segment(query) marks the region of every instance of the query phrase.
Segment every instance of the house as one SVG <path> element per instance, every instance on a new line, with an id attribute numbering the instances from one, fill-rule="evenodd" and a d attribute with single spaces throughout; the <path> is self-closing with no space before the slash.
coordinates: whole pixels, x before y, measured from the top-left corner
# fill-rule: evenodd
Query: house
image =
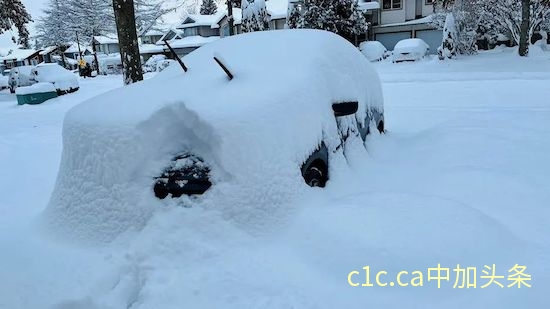
<path id="1" fill-rule="evenodd" d="M 144 34 L 140 36 L 141 42 L 141 44 L 154 44 L 161 39 L 165 32 L 159 30 L 151 29 Z"/>
<path id="2" fill-rule="evenodd" d="M 55 58 L 56 55 L 59 55 L 59 48 L 56 46 L 49 46 L 42 49 L 39 54 L 43 57 L 43 62 L 48 63 L 54 63 L 56 62 L 54 58 Z"/>
<path id="3" fill-rule="evenodd" d="M 41 50 L 25 49 L 12 49 L 4 56 L 0 58 L 0 62 L 6 69 L 10 69 L 14 67 L 29 65 L 36 65 L 43 62 L 43 58 L 40 54 Z"/>
<path id="4" fill-rule="evenodd" d="M 371 40 L 376 40 L 381 42 L 388 50 L 392 50 L 397 42 L 403 39 L 412 38 L 422 38 L 430 47 L 430 53 L 436 53 L 437 49 L 441 44 L 442 38 L 442 31 L 435 29 L 431 23 L 432 19 L 434 0 L 388 0 L 372 1 L 362 0 L 360 6 L 370 6 L 368 9 L 370 12 L 372 28 L 369 34 Z"/>
<path id="5" fill-rule="evenodd" d="M 275 30 L 284 29 L 286 26 L 288 11 L 289 0 L 266 0 L 266 9 L 269 20 L 269 30 Z M 219 29 L 219 34 L 221 38 L 229 36 L 229 26 L 227 14 L 225 10 L 224 13 L 219 15 L 212 27 L 215 29 Z M 234 30 L 234 34 L 238 34 L 242 33 L 242 10 L 238 8 L 233 8 Z"/>
<path id="6" fill-rule="evenodd" d="M 214 41 L 220 38 L 218 29 L 211 26 L 215 23 L 219 15 L 208 15 L 188 14 L 182 22 L 171 29 L 157 42 L 157 45 L 163 46 L 164 52 L 169 55 L 170 53 L 169 49 L 164 45 L 163 41 L 168 41 L 170 45 L 175 51 L 178 56 L 182 57 L 203 45 Z"/>
<path id="7" fill-rule="evenodd" d="M 106 36 L 93 36 L 92 43 L 92 45 L 95 45 L 95 48 L 98 53 L 107 54 L 105 55 L 120 53 L 120 49 L 117 36 L 115 35 L 108 35 Z"/>
<path id="8" fill-rule="evenodd" d="M 76 43 L 72 43 L 63 53 L 66 58 L 74 59 L 76 60 L 80 58 L 80 53 L 84 56 L 88 56 L 92 54 L 93 52 L 91 47 L 84 45 Z"/>

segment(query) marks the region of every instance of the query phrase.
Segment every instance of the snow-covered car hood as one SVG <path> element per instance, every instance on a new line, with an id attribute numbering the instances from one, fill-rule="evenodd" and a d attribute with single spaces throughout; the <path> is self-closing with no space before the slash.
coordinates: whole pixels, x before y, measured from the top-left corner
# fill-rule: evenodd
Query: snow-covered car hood
<path id="1" fill-rule="evenodd" d="M 310 30 L 286 30 L 241 35 L 217 41 L 199 49 L 182 59 L 189 68 L 187 74 L 177 65 L 173 65 L 154 78 L 101 95 L 72 109 L 66 116 L 63 131 L 63 155 L 55 189 L 46 212 L 46 218 L 55 226 L 78 236 L 109 239 L 131 227 L 143 225 L 154 210 L 167 203 L 197 203 L 221 210 L 224 214 L 248 226 L 255 220 L 277 221 L 290 213 L 291 201 L 300 191 L 306 189 L 299 167 L 323 140 L 330 148 L 340 142 L 331 105 L 336 102 L 359 101 L 358 120 L 362 123 L 368 108 L 382 112 L 383 106 L 382 92 L 377 74 L 357 49 L 342 38 L 329 32 Z M 176 201 L 159 201 L 152 192 L 153 180 L 176 154 L 183 151 L 190 151 L 202 157 L 212 168 L 213 187 L 197 200 L 181 198 Z M 231 81 L 213 59 L 214 54 L 223 59 L 235 77 Z M 255 221 L 255 226 L 269 223 Z M 254 45 L 253 54 L 249 48 Z"/>

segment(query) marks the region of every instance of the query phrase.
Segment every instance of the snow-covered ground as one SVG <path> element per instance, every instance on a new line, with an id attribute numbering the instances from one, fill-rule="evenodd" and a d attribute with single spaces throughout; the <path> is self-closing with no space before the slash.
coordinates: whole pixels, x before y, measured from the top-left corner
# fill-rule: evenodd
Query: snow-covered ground
<path id="1" fill-rule="evenodd" d="M 196 208 L 168 208 L 160 210 L 142 230 L 128 232 L 109 245 L 77 244 L 56 239 L 40 226 L 39 217 L 50 199 L 61 158 L 61 128 L 64 115 L 70 108 L 95 95 L 121 86 L 121 77 L 101 77 L 79 81 L 82 90 L 35 106 L 17 106 L 14 96 L 3 90 L 0 97 L 0 308 L 97 309 L 142 308 L 545 308 L 550 301 L 550 269 L 550 228 L 548 224 L 550 195 L 550 53 L 535 52 L 531 58 L 521 59 L 505 49 L 445 62 L 435 60 L 398 64 L 383 62 L 375 64 L 381 76 L 385 98 L 386 136 L 372 135 L 367 143 L 369 154 L 367 165 L 357 167 L 347 179 L 332 179 L 327 188 L 307 190 L 288 220 L 259 235 L 252 235 L 231 220 L 213 211 Z M 365 266 L 370 266 L 372 284 L 378 271 L 387 271 L 380 281 L 393 282 L 400 271 L 409 271 L 401 280 L 410 283 L 413 271 L 422 271 L 423 287 L 351 287 L 347 277 L 354 269 L 361 273 L 352 277 L 354 282 L 365 283 Z M 477 267 L 477 289 L 453 289 L 456 274 L 452 270 L 458 263 L 462 267 Z M 516 264 L 527 267 L 531 288 L 507 288 L 509 271 Z M 451 268 L 449 282 L 428 281 L 428 268 L 438 266 Z M 482 289 L 489 279 L 482 279 L 484 266 L 494 264 L 504 288 L 494 285 Z"/>

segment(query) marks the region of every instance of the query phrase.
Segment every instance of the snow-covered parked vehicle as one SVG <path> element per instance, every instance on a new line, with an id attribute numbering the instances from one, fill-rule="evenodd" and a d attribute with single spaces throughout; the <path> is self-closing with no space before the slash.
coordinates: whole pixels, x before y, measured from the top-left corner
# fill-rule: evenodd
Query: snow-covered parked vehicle
<path id="1" fill-rule="evenodd" d="M 365 41 L 367 42 L 362 42 L 359 47 L 360 50 L 367 59 L 372 62 L 380 61 L 386 59 L 390 54 L 384 45 L 378 41 Z"/>
<path id="2" fill-rule="evenodd" d="M 405 39 L 398 42 L 395 46 L 393 52 L 393 62 L 395 63 L 407 61 L 417 61 L 422 59 L 429 54 L 429 46 L 424 40 L 417 38 L 413 38 L 409 39 Z"/>
<path id="3" fill-rule="evenodd" d="M 9 88 L 9 80 L 8 76 L 0 75 L 0 90 L 6 89 Z"/>
<path id="4" fill-rule="evenodd" d="M 79 84 L 77 76 L 70 71 L 66 70 L 61 66 L 55 63 L 43 63 L 39 64 L 31 70 L 31 81 L 35 82 L 46 83 L 52 83 L 55 87 L 59 95 L 75 92 L 79 89 Z"/>
<path id="5" fill-rule="evenodd" d="M 70 110 L 65 119 L 63 131 L 63 155 L 57 182 L 46 213 L 56 227 L 66 227 L 70 232 L 92 229 L 101 233 L 121 232 L 133 224 L 143 223 L 159 205 L 168 203 L 207 204 L 243 221 L 247 218 L 273 218 L 284 208 L 294 207 L 289 201 L 308 186 L 325 187 L 333 172 L 337 173 L 354 161 L 367 156 L 366 146 L 367 134 L 384 130 L 383 96 L 378 75 L 358 49 L 341 37 L 326 31 L 312 30 L 282 30 L 250 33 L 231 37 L 205 45 L 183 58 L 186 73 L 179 65 L 172 65 L 153 78 L 101 95 Z"/>
<path id="6" fill-rule="evenodd" d="M 18 87 L 24 87 L 32 85 L 34 83 L 31 79 L 31 72 L 34 66 L 21 66 L 19 67 L 15 67 L 10 70 L 9 81 L 8 80 L 10 91 L 11 93 L 15 93 Z"/>

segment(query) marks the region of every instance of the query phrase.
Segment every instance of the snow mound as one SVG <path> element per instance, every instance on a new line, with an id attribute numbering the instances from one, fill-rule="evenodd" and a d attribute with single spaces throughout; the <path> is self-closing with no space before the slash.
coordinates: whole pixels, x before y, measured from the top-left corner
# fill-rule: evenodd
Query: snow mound
<path id="1" fill-rule="evenodd" d="M 19 95 L 26 95 L 28 94 L 39 93 L 56 92 L 56 89 L 54 85 L 50 83 L 46 83 L 42 82 L 41 83 L 37 83 L 30 86 L 24 87 L 18 87 L 16 90 L 16 94 Z"/>
<path id="2" fill-rule="evenodd" d="M 340 37 L 329 32 L 312 30 L 283 30 L 246 34 L 220 40 L 196 50 L 183 59 L 189 69 L 186 74 L 178 65 L 172 65 L 154 78 L 99 96 L 72 109 L 66 116 L 63 131 L 63 154 L 56 186 L 44 215 L 50 226 L 65 235 L 99 241 L 110 240 L 128 229 L 142 227 L 155 211 L 167 205 L 196 206 L 218 211 L 226 218 L 253 233 L 259 233 L 284 223 L 293 211 L 292 200 L 308 187 L 303 183 L 300 166 L 323 141 L 331 150 L 341 143 L 331 105 L 336 102 L 359 101 L 357 120 L 362 124 L 368 112 L 383 112 L 382 94 L 378 75 L 355 47 Z M 199 155 L 211 168 L 212 188 L 200 197 L 159 200 L 153 196 L 153 181 L 179 152 L 184 151 Z M 236 76 L 231 81 L 212 57 L 218 53 Z M 341 149 L 331 157 L 331 166 L 345 166 L 346 162 Z M 349 142 L 356 149 L 345 149 L 351 153 L 367 154 L 362 142 Z M 247 48 L 253 45 L 256 52 L 250 55 Z"/>

